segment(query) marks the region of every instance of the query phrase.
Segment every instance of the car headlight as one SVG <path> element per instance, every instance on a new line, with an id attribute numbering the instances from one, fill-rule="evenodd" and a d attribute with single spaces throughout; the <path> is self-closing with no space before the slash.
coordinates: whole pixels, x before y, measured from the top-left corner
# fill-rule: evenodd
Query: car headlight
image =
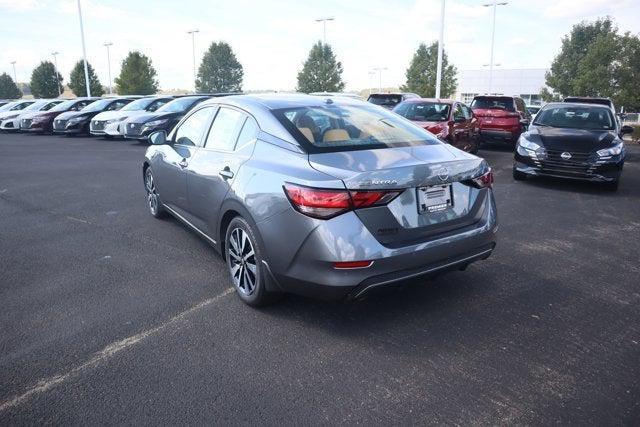
<path id="1" fill-rule="evenodd" d="M 13 119 L 19 116 L 19 114 L 15 114 L 13 115 L 6 116 L 1 120 L 8 120 Z"/>
<path id="2" fill-rule="evenodd" d="M 621 141 L 620 143 L 614 146 L 609 148 L 603 149 L 597 151 L 598 156 L 603 157 L 615 156 L 621 154 L 622 151 L 624 147 L 624 145 Z"/>
<path id="3" fill-rule="evenodd" d="M 122 118 L 111 119 L 106 121 L 106 124 L 109 124 L 119 122 L 124 120 L 128 117 L 120 117 Z"/>
<path id="4" fill-rule="evenodd" d="M 85 117 L 77 117 L 69 119 L 68 123 L 70 124 L 79 123 L 85 121 L 86 121 L 87 118 Z"/>
<path id="5" fill-rule="evenodd" d="M 529 140 L 524 136 L 526 134 L 521 134 L 518 140 L 517 151 L 520 155 L 527 156 L 537 159 L 539 157 L 543 157 L 545 152 L 544 148 L 538 144 Z"/>
<path id="6" fill-rule="evenodd" d="M 145 127 L 154 127 L 159 126 L 167 122 L 169 120 L 165 119 L 159 119 L 161 120 L 156 120 L 149 122 L 148 121 L 145 125 Z"/>

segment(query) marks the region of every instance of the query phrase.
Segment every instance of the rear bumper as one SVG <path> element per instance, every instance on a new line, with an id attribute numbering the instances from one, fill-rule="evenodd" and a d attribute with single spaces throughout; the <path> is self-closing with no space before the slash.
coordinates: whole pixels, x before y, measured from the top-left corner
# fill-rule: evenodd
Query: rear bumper
<path id="1" fill-rule="evenodd" d="M 485 198 L 482 216 L 478 222 L 458 233 L 453 233 L 404 247 L 392 248 L 381 245 L 352 211 L 328 221 L 321 221 L 302 243 L 293 258 L 289 260 L 277 259 L 278 246 L 282 244 L 282 233 L 274 234 L 272 230 L 288 230 L 287 234 L 294 233 L 301 215 L 294 211 L 273 217 L 264 223 L 258 225 L 268 253 L 271 272 L 282 290 L 311 297 L 329 299 L 348 299 L 361 298 L 372 290 L 394 285 L 413 278 L 435 274 L 464 267 L 471 263 L 489 257 L 496 243 L 497 217 L 493 196 Z M 372 260 L 371 267 L 355 269 L 335 269 L 332 264 L 337 261 L 357 261 Z"/>
<path id="2" fill-rule="evenodd" d="M 496 140 L 500 140 L 504 141 L 513 142 L 517 141 L 521 133 L 520 129 L 515 130 L 511 130 L 491 128 L 481 128 L 480 133 L 481 137 L 485 139 Z"/>

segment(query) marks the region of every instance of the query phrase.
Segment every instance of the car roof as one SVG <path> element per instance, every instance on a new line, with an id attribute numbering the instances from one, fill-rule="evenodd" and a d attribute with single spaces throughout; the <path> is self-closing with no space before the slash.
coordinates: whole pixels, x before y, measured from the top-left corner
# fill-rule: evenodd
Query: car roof
<path id="1" fill-rule="evenodd" d="M 451 99 L 427 98 L 411 98 L 404 101 L 404 102 L 408 103 L 425 102 L 440 103 L 447 104 L 452 104 L 455 102 L 462 102 Z"/>
<path id="2" fill-rule="evenodd" d="M 602 104 L 583 102 L 561 101 L 563 102 L 553 102 L 545 104 L 543 107 L 565 107 L 569 105 L 570 106 L 587 107 L 599 107 L 609 109 L 609 105 Z"/>
<path id="3" fill-rule="evenodd" d="M 254 107 L 270 110 L 285 108 L 307 107 L 314 106 L 324 106 L 330 103 L 348 104 L 371 105 L 362 100 L 343 96 L 329 97 L 324 97 L 295 93 L 291 94 L 279 93 L 267 93 L 263 94 L 237 95 L 227 96 L 223 98 L 215 98 L 204 102 L 203 105 L 208 104 L 215 104 L 223 102 L 232 105 L 249 108 Z"/>

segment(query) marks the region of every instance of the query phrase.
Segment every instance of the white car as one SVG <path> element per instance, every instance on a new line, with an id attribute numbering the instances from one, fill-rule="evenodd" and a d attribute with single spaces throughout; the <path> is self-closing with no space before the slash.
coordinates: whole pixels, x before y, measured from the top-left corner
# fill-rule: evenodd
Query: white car
<path id="1" fill-rule="evenodd" d="M 47 111 L 57 105 L 63 102 L 65 99 L 39 99 L 27 107 L 20 111 L 20 113 L 17 117 L 7 118 L 0 123 L 0 129 L 5 130 L 21 130 L 22 127 L 30 127 L 31 123 L 31 118 L 43 111 Z"/>
<path id="2" fill-rule="evenodd" d="M 147 97 L 136 100 L 128 104 L 121 109 L 116 111 L 106 111 L 98 114 L 91 120 L 90 127 L 90 133 L 93 135 L 109 137 L 120 136 L 124 136 L 124 130 L 121 126 L 126 119 L 155 111 L 162 106 L 174 99 L 172 96 L 158 96 L 154 97 Z"/>
<path id="3" fill-rule="evenodd" d="M 19 101 L 14 101 L 4 105 L 5 106 L 0 107 L 0 129 L 2 129 L 2 126 L 5 120 L 9 120 L 14 119 L 20 115 L 23 111 L 26 108 L 35 102 L 35 100 L 17 100 Z"/>

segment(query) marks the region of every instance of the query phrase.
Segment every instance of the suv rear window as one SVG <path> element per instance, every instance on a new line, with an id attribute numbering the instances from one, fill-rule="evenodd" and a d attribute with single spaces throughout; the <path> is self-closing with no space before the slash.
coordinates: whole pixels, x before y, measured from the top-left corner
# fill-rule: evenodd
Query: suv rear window
<path id="1" fill-rule="evenodd" d="M 475 97 L 471 104 L 471 109 L 500 109 L 508 111 L 516 111 L 514 104 L 514 99 L 510 97 Z"/>
<path id="2" fill-rule="evenodd" d="M 369 105 L 333 105 L 286 108 L 272 111 L 275 116 L 299 143 L 310 153 L 373 149 L 378 148 L 401 147 L 441 144 L 432 134 L 395 114 Z"/>
<path id="3" fill-rule="evenodd" d="M 383 106 L 392 107 L 402 102 L 402 95 L 386 94 L 375 94 L 368 97 L 368 102 L 378 105 Z"/>

